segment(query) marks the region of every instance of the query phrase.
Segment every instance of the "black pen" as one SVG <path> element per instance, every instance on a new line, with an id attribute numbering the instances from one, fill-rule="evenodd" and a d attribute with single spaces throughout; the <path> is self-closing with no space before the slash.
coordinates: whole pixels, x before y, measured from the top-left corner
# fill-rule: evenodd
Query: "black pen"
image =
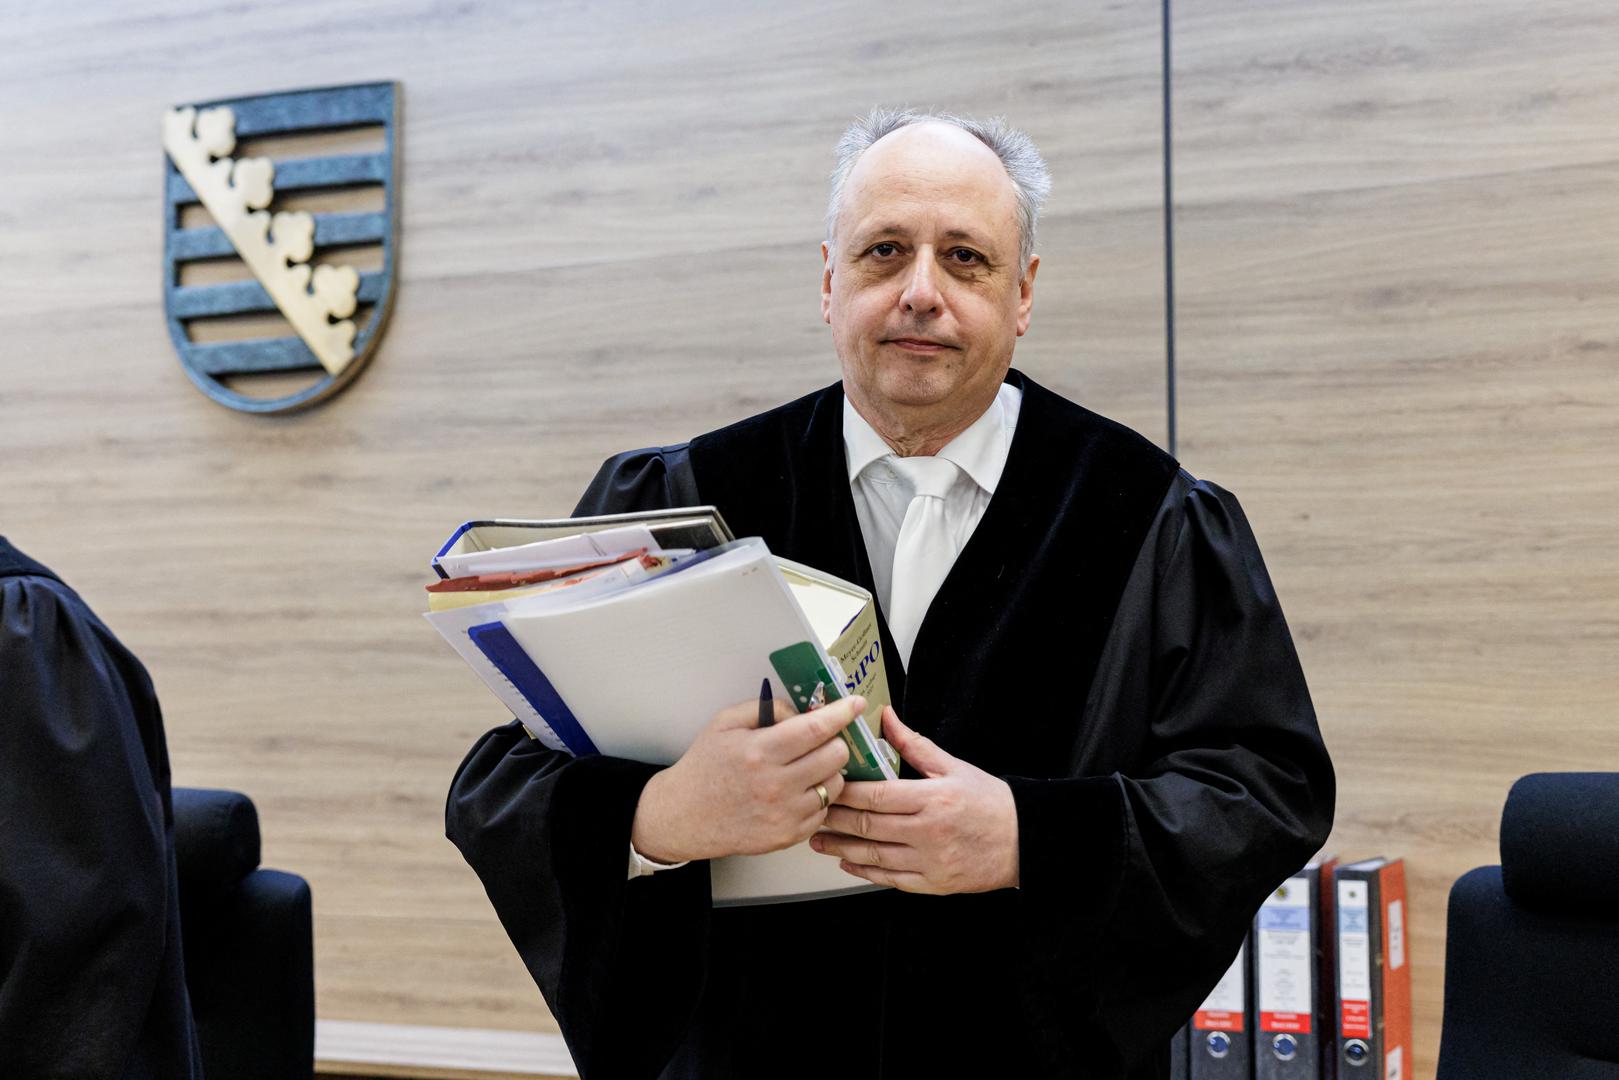
<path id="1" fill-rule="evenodd" d="M 769 678 L 762 679 L 759 699 L 758 720 L 758 727 L 763 728 L 773 726 L 773 695 Z"/>

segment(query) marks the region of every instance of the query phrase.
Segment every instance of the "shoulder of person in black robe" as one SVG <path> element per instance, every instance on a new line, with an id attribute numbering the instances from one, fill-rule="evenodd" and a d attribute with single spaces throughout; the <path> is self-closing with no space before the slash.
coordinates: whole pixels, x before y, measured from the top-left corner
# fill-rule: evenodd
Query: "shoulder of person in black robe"
<path id="1" fill-rule="evenodd" d="M 200 1067 L 181 961 L 168 762 L 158 702 L 144 667 L 59 577 L 0 538 L 0 773 L 0 975 L 0 1076 L 198 1076 Z"/>
<path id="2" fill-rule="evenodd" d="M 613 455 L 602 464 L 573 511 L 574 518 L 685 506 L 700 505 L 700 499 L 690 461 L 689 442 L 671 446 L 639 449 Z"/>

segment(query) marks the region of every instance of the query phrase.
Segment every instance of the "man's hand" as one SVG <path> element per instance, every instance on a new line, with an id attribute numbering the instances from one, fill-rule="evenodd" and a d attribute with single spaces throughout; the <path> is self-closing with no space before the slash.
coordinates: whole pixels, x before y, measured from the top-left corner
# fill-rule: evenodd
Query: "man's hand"
<path id="1" fill-rule="evenodd" d="M 774 726 L 757 728 L 758 701 L 751 701 L 721 710 L 674 765 L 656 774 L 641 793 L 630 838 L 636 850 L 652 860 L 668 862 L 775 851 L 803 841 L 823 825 L 826 815 L 815 787 L 824 784 L 830 798 L 836 800 L 845 783 L 840 771 L 848 761 L 849 749 L 837 734 L 865 708 L 865 699 L 851 696 L 805 714 L 794 714 L 785 702 L 776 700 Z"/>
<path id="2" fill-rule="evenodd" d="M 935 743 L 904 726 L 891 706 L 883 711 L 882 735 L 925 779 L 848 783 L 835 798 L 826 822 L 827 832 L 818 833 L 810 843 L 815 850 L 841 858 L 840 868 L 857 877 L 910 892 L 939 894 L 989 891 L 1019 884 L 1017 815 L 1011 788 L 1002 780 L 942 750 Z"/>

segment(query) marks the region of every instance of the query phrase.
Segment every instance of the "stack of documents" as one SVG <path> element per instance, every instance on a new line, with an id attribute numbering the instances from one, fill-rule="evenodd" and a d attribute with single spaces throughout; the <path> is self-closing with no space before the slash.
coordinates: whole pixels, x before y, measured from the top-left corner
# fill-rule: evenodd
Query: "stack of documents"
<path id="1" fill-rule="evenodd" d="M 602 753 L 658 764 L 674 763 L 719 710 L 758 695 L 761 680 L 769 679 L 775 696 L 804 708 L 856 692 L 867 699 L 869 710 L 843 732 L 852 754 L 845 774 L 852 779 L 891 779 L 896 776 L 893 752 L 877 738 L 876 721 L 889 697 L 872 598 L 857 586 L 773 555 L 759 538 L 734 539 L 713 507 L 595 518 L 467 523 L 455 532 L 432 562 L 441 580 L 428 587 L 431 623 L 533 735 L 547 746 L 577 755 Z M 862 891 L 872 886 L 837 869 L 837 861 L 801 845 L 780 852 L 715 860 L 710 870 L 715 904 L 774 902 Z"/>

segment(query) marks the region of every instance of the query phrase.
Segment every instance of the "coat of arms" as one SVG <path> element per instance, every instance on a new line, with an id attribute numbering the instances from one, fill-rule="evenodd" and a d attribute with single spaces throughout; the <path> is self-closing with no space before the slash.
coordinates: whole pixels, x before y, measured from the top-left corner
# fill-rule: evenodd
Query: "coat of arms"
<path id="1" fill-rule="evenodd" d="M 234 409 L 259 413 L 287 412 L 321 401 L 352 381 L 376 345 L 392 300 L 397 253 L 397 86 L 387 82 L 255 96 L 170 109 L 163 118 L 163 142 L 166 153 L 164 295 L 169 330 L 188 376 L 211 398 Z M 243 141 L 362 128 L 381 130 L 381 152 L 285 156 L 233 156 Z M 191 327 L 197 321 L 278 312 L 293 331 L 277 336 L 204 341 Z M 282 201 L 319 192 L 381 187 L 382 209 L 359 212 L 282 209 Z M 186 264 L 237 259 L 252 273 L 221 283 L 184 284 Z M 343 262 L 344 249 L 381 246 L 381 268 L 362 272 Z M 274 374 L 277 393 L 253 393 L 254 380 Z M 309 377 L 286 393 L 286 375 L 301 373 Z M 205 221 L 187 223 L 188 213 Z"/>

